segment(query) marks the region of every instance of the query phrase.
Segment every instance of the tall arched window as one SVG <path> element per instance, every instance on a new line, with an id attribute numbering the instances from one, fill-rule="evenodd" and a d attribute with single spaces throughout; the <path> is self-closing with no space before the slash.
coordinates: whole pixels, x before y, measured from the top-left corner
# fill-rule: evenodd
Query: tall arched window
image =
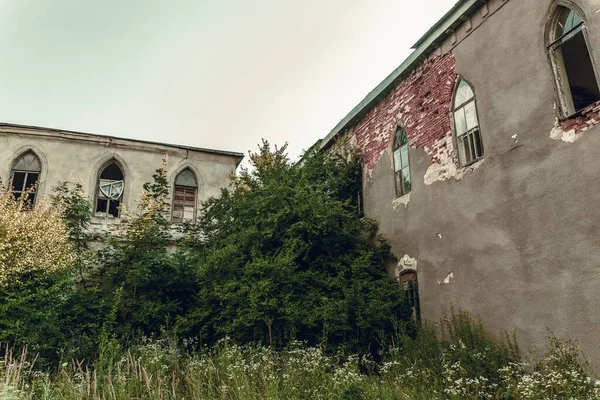
<path id="1" fill-rule="evenodd" d="M 27 196 L 27 201 L 32 205 L 34 205 L 37 197 L 37 186 L 34 185 L 38 182 L 41 171 L 41 164 L 39 158 L 32 152 L 27 152 L 20 157 L 15 164 L 11 172 L 11 185 L 13 190 L 14 196 L 18 198 L 23 195 L 24 192 L 28 191 Z"/>
<path id="2" fill-rule="evenodd" d="M 196 211 L 196 200 L 197 184 L 193 173 L 189 169 L 185 169 L 177 175 L 174 188 L 174 195 L 172 215 L 172 222 L 177 223 L 194 220 Z"/>
<path id="3" fill-rule="evenodd" d="M 411 182 L 407 135 L 405 129 L 400 126 L 398 126 L 395 133 L 393 145 L 393 156 L 395 179 L 395 188 L 397 197 L 404 195 L 410 192 L 411 188 Z"/>
<path id="4" fill-rule="evenodd" d="M 96 208 L 96 214 L 102 216 L 119 217 L 120 207 L 122 200 L 124 188 L 124 178 L 122 170 L 117 164 L 113 162 L 106 166 L 100 173 L 97 195 Z"/>
<path id="5" fill-rule="evenodd" d="M 600 92 L 593 62 L 588 48 L 587 33 L 583 18 L 577 11 L 565 6 L 558 6 L 555 11 L 550 22 L 550 26 L 548 50 L 558 91 L 560 108 L 563 118 L 573 114 L 600 99 Z"/>
<path id="6" fill-rule="evenodd" d="M 407 299 L 413 311 L 413 317 L 418 321 L 420 321 L 420 305 L 418 285 L 417 272 L 413 270 L 406 270 L 401 273 L 400 278 L 400 284 L 404 290 Z"/>
<path id="7" fill-rule="evenodd" d="M 473 90 L 469 84 L 465 80 L 461 79 L 456 88 L 453 103 L 453 115 L 455 130 L 457 150 L 460 164 L 462 166 L 466 166 L 474 162 L 483 157 L 483 145 L 479 125 L 477 109 Z"/>

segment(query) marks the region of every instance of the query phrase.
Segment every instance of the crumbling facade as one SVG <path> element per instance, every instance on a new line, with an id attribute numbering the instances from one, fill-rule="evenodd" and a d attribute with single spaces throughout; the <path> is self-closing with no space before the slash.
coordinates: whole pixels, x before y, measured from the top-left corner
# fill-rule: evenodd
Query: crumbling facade
<path id="1" fill-rule="evenodd" d="M 524 350 L 535 353 L 544 344 L 548 331 L 580 341 L 588 356 L 599 360 L 600 348 L 596 333 L 600 323 L 600 274 L 600 186 L 597 182 L 600 175 L 600 81 L 596 62 L 600 62 L 600 2 L 593 0 L 461 0 L 415 44 L 413 54 L 345 117 L 319 145 L 328 152 L 348 142 L 361 150 L 363 159 L 363 198 L 365 215 L 378 220 L 380 231 L 389 241 L 399 262 L 389 269 L 409 291 L 423 318 L 433 321 L 440 319 L 443 306 L 452 306 L 479 314 L 491 330 L 515 329 Z"/>
<path id="2" fill-rule="evenodd" d="M 30 203 L 35 204 L 40 198 L 51 194 L 52 188 L 60 181 L 80 181 L 92 202 L 93 212 L 91 231 L 99 234 L 113 229 L 121 222 L 123 209 L 134 209 L 143 189 L 143 183 L 152 181 L 152 176 L 161 165 L 164 158 L 168 158 L 167 169 L 172 198 L 171 220 L 174 224 L 192 220 L 196 217 L 201 202 L 212 196 L 218 196 L 221 188 L 227 186 L 229 177 L 242 160 L 244 154 L 231 152 L 127 139 L 54 129 L 10 124 L 0 124 L 0 178 L 6 187 L 9 183 L 16 194 L 28 191 L 37 181 L 37 187 L 28 194 Z"/>

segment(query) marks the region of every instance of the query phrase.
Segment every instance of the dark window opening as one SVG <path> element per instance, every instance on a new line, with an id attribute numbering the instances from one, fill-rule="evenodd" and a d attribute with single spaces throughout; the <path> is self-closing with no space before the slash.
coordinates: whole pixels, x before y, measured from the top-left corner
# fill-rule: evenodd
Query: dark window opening
<path id="1" fill-rule="evenodd" d="M 548 46 L 554 65 L 564 115 L 567 116 L 579 111 L 600 100 L 600 92 L 591 56 L 586 41 L 586 34 L 583 21 L 578 13 L 566 7 L 559 7 L 555 19 L 553 42 Z"/>
<path id="2" fill-rule="evenodd" d="M 31 152 L 29 152 L 19 158 L 13 168 L 11 178 L 11 185 L 14 197 L 17 199 L 23 196 L 27 197 L 27 202 L 30 206 L 34 206 L 37 195 L 37 183 L 38 183 L 41 170 L 41 165 L 39 160 L 36 155 Z"/>
<path id="3" fill-rule="evenodd" d="M 420 306 L 417 273 L 414 271 L 407 271 L 402 273 L 400 277 L 400 283 L 405 293 L 406 298 L 411 307 L 413 311 L 413 318 L 420 322 Z"/>

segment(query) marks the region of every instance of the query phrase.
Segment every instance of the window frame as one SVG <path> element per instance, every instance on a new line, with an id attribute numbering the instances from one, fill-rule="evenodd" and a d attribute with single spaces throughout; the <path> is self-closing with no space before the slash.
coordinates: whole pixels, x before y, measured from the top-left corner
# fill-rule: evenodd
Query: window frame
<path id="1" fill-rule="evenodd" d="M 126 183 L 126 177 L 124 169 L 120 162 L 115 159 L 111 159 L 103 164 L 97 171 L 97 177 L 95 187 L 95 200 L 93 206 L 93 216 L 100 218 L 121 219 L 121 208 L 124 202 Z M 117 180 L 101 179 L 102 172 L 112 164 L 118 167 L 123 177 L 122 181 L 123 183 L 123 189 L 118 200 L 112 199 L 104 195 L 100 187 L 102 181 L 120 182 Z M 111 206 L 111 202 L 116 202 L 120 202 L 117 206 L 117 217 L 109 213 Z M 106 204 L 105 211 L 98 211 L 98 204 L 99 200 L 105 200 Z"/>
<path id="2" fill-rule="evenodd" d="M 398 198 L 408 194 L 412 191 L 412 181 L 410 161 L 410 150 L 407 131 L 402 125 L 398 124 L 395 129 L 392 144 L 392 162 L 394 179 L 395 195 Z M 408 190 L 405 190 L 404 183 L 404 170 L 408 169 L 408 178 L 409 186 Z M 398 150 L 400 154 L 400 167 L 398 171 L 396 169 L 396 159 L 395 154 Z M 402 161 L 402 148 L 406 147 L 406 157 L 407 161 L 405 166 Z M 405 140 L 398 140 L 398 132 L 402 130 L 405 134 L 401 137 Z M 397 178 L 399 174 L 401 178 Z M 398 179 L 400 179 L 400 184 L 398 180 Z"/>
<path id="3" fill-rule="evenodd" d="M 455 83 L 450 106 L 450 113 L 451 128 L 453 135 L 453 142 L 456 153 L 458 164 L 461 167 L 467 167 L 481 160 L 485 157 L 485 148 L 483 138 L 481 131 L 481 122 L 477 102 L 477 96 L 473 86 L 468 80 L 461 76 L 459 76 Z M 473 103 L 475 111 L 475 115 L 477 120 L 477 124 L 474 128 L 466 130 L 463 134 L 459 135 L 456 125 L 455 113 L 460 110 L 465 108 L 469 103 Z M 460 144 L 462 144 L 459 139 L 463 137 L 469 138 L 469 135 L 473 134 L 478 131 L 480 150 L 480 155 L 468 161 L 465 153 L 465 162 L 462 161 Z M 456 97 L 462 81 L 463 82 L 468 85 L 473 95 L 473 96 L 457 106 L 455 105 L 456 101 Z M 473 155 L 475 155 L 475 144 L 473 138 Z M 465 116 L 465 124 L 466 122 L 466 114 Z"/>
<path id="4" fill-rule="evenodd" d="M 192 169 L 187 167 L 179 171 L 175 176 L 173 184 L 172 202 L 171 209 L 171 223 L 174 224 L 192 223 L 196 221 L 198 206 L 198 194 L 199 190 L 198 183 L 198 179 L 196 175 Z M 184 217 L 185 213 L 185 199 L 188 189 L 194 189 L 194 194 L 193 215 L 191 219 L 187 219 Z M 178 177 L 185 171 L 189 171 L 193 179 L 196 186 L 194 187 L 183 185 L 178 185 L 177 182 Z M 182 188 L 184 191 L 184 198 L 183 203 L 176 201 L 177 188 Z M 180 205 L 184 206 L 182 218 L 174 217 L 175 207 Z"/>
<path id="5" fill-rule="evenodd" d="M 568 0 L 559 0 L 554 2 L 550 8 L 548 16 L 545 37 L 545 50 L 551 67 L 555 94 L 558 103 L 557 112 L 559 120 L 565 120 L 580 115 L 582 110 L 587 106 L 577 110 L 573 102 L 573 96 L 570 87 L 565 87 L 563 82 L 566 71 L 559 64 L 556 54 L 558 49 L 562 43 L 558 43 L 563 37 L 573 33 L 577 34 L 577 29 L 580 28 L 589 56 L 597 87 L 600 92 L 600 76 L 595 59 L 593 46 L 591 44 L 587 27 L 587 19 L 582 9 L 576 4 Z M 557 38 L 556 33 L 558 24 L 557 22 L 564 8 L 574 11 L 582 21 L 578 25 L 566 33 Z M 573 35 L 564 42 L 570 40 L 575 36 Z"/>
<path id="6" fill-rule="evenodd" d="M 418 274 L 416 270 L 412 268 L 408 268 L 401 271 L 399 277 L 399 285 L 403 291 L 413 311 L 413 316 L 419 323 L 421 319 L 420 306 L 420 298 L 419 293 Z M 406 275 L 410 275 L 414 276 L 414 279 L 406 279 Z"/>
<path id="7" fill-rule="evenodd" d="M 35 186 L 34 190 L 30 192 L 29 197 L 33 194 L 33 199 L 30 204 L 31 208 L 35 206 L 40 190 L 40 185 L 42 178 L 42 173 L 44 169 L 42 160 L 37 153 L 30 149 L 26 150 L 27 151 L 20 152 L 18 156 L 14 158 L 10 172 L 9 188 L 12 190 L 13 195 L 17 198 L 22 196 L 22 194 L 28 190 L 27 180 L 30 174 L 37 174 L 37 178 L 29 187 Z M 16 167 L 22 159 L 31 154 L 36 160 L 39 166 L 39 171 L 20 169 L 16 169 Z M 14 186 L 14 177 L 16 173 L 21 173 L 25 174 L 21 188 L 17 190 Z M 30 199 L 26 200 L 30 202 Z"/>

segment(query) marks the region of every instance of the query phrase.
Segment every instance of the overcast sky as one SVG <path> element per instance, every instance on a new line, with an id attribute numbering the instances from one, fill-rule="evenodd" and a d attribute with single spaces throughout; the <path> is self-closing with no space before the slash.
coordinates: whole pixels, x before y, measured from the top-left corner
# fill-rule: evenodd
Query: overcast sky
<path id="1" fill-rule="evenodd" d="M 289 141 L 289 155 L 294 158 L 325 135 L 372 89 L 410 54 L 410 47 L 442 16 L 449 10 L 456 0 L 409 1 L 405 0 L 123 0 L 0 0 L 0 121 L 241 152 L 246 153 L 264 138 L 279 145 Z"/>

